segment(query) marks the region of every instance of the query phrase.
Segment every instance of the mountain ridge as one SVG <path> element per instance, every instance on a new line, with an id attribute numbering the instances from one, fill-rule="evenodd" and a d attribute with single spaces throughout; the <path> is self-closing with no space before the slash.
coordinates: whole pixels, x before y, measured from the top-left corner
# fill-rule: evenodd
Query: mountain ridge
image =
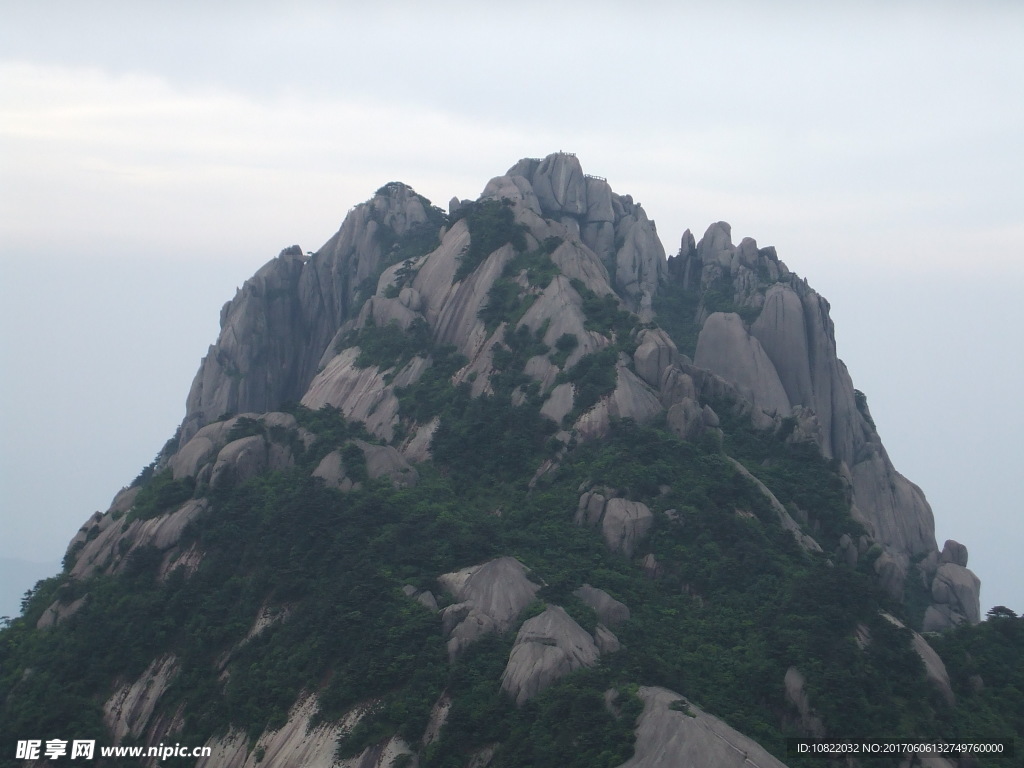
<path id="1" fill-rule="evenodd" d="M 141 651 L 103 701 L 102 725 L 120 741 L 194 734 L 216 751 L 214 765 L 287 765 L 298 757 L 327 764 L 336 756 L 351 765 L 521 764 L 543 716 L 570 702 L 609 733 L 601 764 L 648 765 L 654 740 L 690 725 L 664 709 L 682 697 L 661 684 L 693 685 L 705 699 L 694 717 L 706 732 L 737 743 L 789 733 L 837 733 L 836 690 L 807 658 L 847 659 L 881 692 L 907 685 L 939 720 L 957 704 L 949 674 L 920 633 L 979 622 L 978 584 L 957 541 L 938 549 L 924 493 L 893 469 L 866 405 L 837 354 L 828 303 L 766 248 L 747 237 L 734 247 L 729 224 L 713 223 L 698 242 L 688 230 L 670 259 L 643 207 L 583 170 L 574 154 L 521 160 L 486 185 L 478 201 L 452 199 L 447 213 L 395 181 L 349 212 L 338 232 L 314 254 L 293 245 L 260 269 L 221 310 L 221 333 L 199 366 L 179 432 L 106 513 L 92 516 L 68 547 L 65 575 L 38 590 L 25 617 L 51 636 L 98 619 L 121 582 L 177 607 L 235 595 L 223 627 L 210 613 L 174 614 L 211 643 L 200 648 L 169 626 Z M 740 642 L 784 642 L 764 671 L 765 700 L 746 704 L 685 665 L 667 645 L 672 617 L 683 616 L 698 643 L 702 612 L 715 606 L 723 626 L 685 653 L 711 655 L 724 670 L 734 664 L 708 641 L 722 633 Z M 729 612 L 813 605 L 819 599 L 830 612 L 831 651 L 769 622 L 752 641 Z M 346 655 L 306 658 L 300 626 L 322 645 L 326 626 L 361 637 Z M 406 638 L 374 681 L 357 671 L 351 658 L 376 668 L 374 631 Z M 471 702 L 503 712 L 504 731 L 475 722 Z M 329 585 L 348 580 L 376 597 L 377 608 Z M 885 683 L 876 678 L 885 652 L 904 670 Z M 291 652 L 303 672 L 263 669 Z M 708 703 L 747 728 L 747 737 L 707 712 Z M 707 745 L 687 743 L 714 764 L 728 764 Z M 757 601 L 746 603 L 742 578 L 751 578 Z M 625 751 L 640 709 L 634 758 Z M 340 625 L 329 609 L 337 603 L 352 617 Z M 549 540 L 573 542 L 564 554 L 544 543 Z M 662 662 L 643 655 L 652 642 Z M 245 702 L 258 690 L 267 702 Z"/>

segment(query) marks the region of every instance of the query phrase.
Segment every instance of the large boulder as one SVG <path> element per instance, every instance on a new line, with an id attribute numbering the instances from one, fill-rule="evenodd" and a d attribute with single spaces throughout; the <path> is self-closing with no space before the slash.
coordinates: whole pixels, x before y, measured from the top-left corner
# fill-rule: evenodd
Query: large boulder
<path id="1" fill-rule="evenodd" d="M 923 624 L 923 631 L 940 631 L 964 622 L 975 624 L 980 621 L 980 580 L 972 571 L 953 562 L 943 562 L 938 568 L 931 586 L 931 592 L 933 603 L 926 611 Z"/>
<path id="2" fill-rule="evenodd" d="M 749 394 L 748 398 L 758 407 L 766 412 L 785 416 L 789 414 L 791 405 L 775 367 L 758 340 L 748 333 L 740 316 L 734 313 L 715 312 L 708 317 L 700 331 L 693 365 L 707 369 L 738 385 Z"/>
<path id="3" fill-rule="evenodd" d="M 585 604 L 594 610 L 601 622 L 608 626 L 612 626 L 628 620 L 630 616 L 629 608 L 623 603 L 613 598 L 605 591 L 594 587 L 589 584 L 585 584 L 573 592 Z"/>
<path id="4" fill-rule="evenodd" d="M 638 694 L 644 704 L 644 710 L 637 722 L 636 739 L 633 757 L 618 768 L 670 768 L 676 766 L 713 766 L 717 768 L 785 768 L 784 764 L 768 752 L 756 742 L 690 703 L 682 696 L 664 688 L 640 687 Z"/>
<path id="5" fill-rule="evenodd" d="M 521 705 L 567 674 L 579 668 L 594 665 L 598 660 L 600 653 L 593 637 L 581 627 L 560 606 L 548 606 L 544 612 L 524 622 L 518 634 L 502 677 L 502 689 L 514 699 L 517 705 Z"/>
<path id="6" fill-rule="evenodd" d="M 653 523 L 653 514 L 645 504 L 620 498 L 606 499 L 603 494 L 596 492 L 586 492 L 580 498 L 575 518 L 576 524 L 599 527 L 609 549 L 631 557 L 639 543 L 645 538 Z"/>
<path id="7" fill-rule="evenodd" d="M 443 575 L 438 578 L 438 583 L 458 601 L 442 611 L 442 629 L 448 637 L 448 650 L 453 659 L 462 649 L 488 633 L 507 631 L 524 608 L 531 603 L 540 587 L 528 578 L 528 569 L 513 557 L 501 557 L 482 564 Z"/>

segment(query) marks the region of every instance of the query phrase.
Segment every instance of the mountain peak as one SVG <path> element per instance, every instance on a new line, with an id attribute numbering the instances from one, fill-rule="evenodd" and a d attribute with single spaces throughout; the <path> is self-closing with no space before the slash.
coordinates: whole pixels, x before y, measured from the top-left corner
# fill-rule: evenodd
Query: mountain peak
<path id="1" fill-rule="evenodd" d="M 167 631 L 151 641 L 103 704 L 109 731 L 154 743 L 191 728 L 228 764 L 284 765 L 298 743 L 324 758 L 336 742 L 374 767 L 401 753 L 463 765 L 491 750 L 500 765 L 527 764 L 521 734 L 561 726 L 564 712 L 586 710 L 607 742 L 597 752 L 627 759 L 638 714 L 636 761 L 698 731 L 718 734 L 696 752 L 716 755 L 720 742 L 759 746 L 709 713 L 715 705 L 778 737 L 796 727 L 836 736 L 851 723 L 880 728 L 881 705 L 848 698 L 822 670 L 839 663 L 861 675 L 894 707 L 921 679 L 923 658 L 945 701 L 954 701 L 947 673 L 926 640 L 903 625 L 935 630 L 979 622 L 978 585 L 961 544 L 935 545 L 933 517 L 922 492 L 895 470 L 837 349 L 828 303 L 752 237 L 734 244 L 728 223 L 712 223 L 698 243 L 688 229 L 670 260 L 642 206 L 584 170 L 575 155 L 563 152 L 520 161 L 487 183 L 477 201 L 452 199 L 447 214 L 401 182 L 390 182 L 349 211 L 336 235 L 307 257 L 294 245 L 259 269 L 222 310 L 220 332 L 193 381 L 179 435 L 107 512 L 90 517 L 70 546 L 61 583 L 32 603 L 33 623 L 59 632 L 69 620 L 100 621 L 104 605 L 120 606 L 109 579 L 123 579 L 159 604 L 196 606 L 196 638 Z M 692 661 L 729 647 L 743 652 L 697 673 Z M 695 689 L 703 710 L 663 687 L 635 688 L 638 682 Z M 731 677 L 733 666 L 768 687 L 752 696 Z M 203 695 L 175 699 L 175 681 L 196 681 Z M 153 705 L 142 714 L 126 704 L 145 694 Z M 560 687 L 571 673 L 586 692 Z M 878 666 L 909 654 L 896 671 Z M 316 741 L 301 742 L 315 720 Z"/>

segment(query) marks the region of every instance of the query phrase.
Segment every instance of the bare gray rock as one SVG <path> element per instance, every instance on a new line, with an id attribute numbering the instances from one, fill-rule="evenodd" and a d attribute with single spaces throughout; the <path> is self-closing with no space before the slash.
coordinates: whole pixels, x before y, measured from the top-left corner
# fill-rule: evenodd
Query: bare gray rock
<path id="1" fill-rule="evenodd" d="M 311 476 L 321 478 L 327 486 L 346 492 L 352 490 L 355 484 L 348 474 L 340 451 L 332 451 L 325 456 L 314 470 Z"/>
<path id="2" fill-rule="evenodd" d="M 933 604 L 926 612 L 923 627 L 924 631 L 940 631 L 965 621 L 975 624 L 980 621 L 980 580 L 971 570 L 952 562 L 943 562 L 938 568 L 931 586 Z"/>
<path id="3" fill-rule="evenodd" d="M 630 309 L 638 314 L 643 322 L 650 322 L 654 316 L 652 301 L 658 285 L 665 276 L 665 253 L 653 223 L 639 205 L 633 205 L 630 212 L 617 223 L 616 236 L 623 244 L 616 254 L 615 269 L 615 287 L 625 300 Z"/>
<path id="4" fill-rule="evenodd" d="M 524 622 L 518 634 L 502 677 L 502 689 L 514 699 L 517 705 L 521 705 L 562 677 L 579 668 L 594 665 L 600 654 L 592 636 L 583 629 L 559 606 L 548 606 L 544 612 Z"/>
<path id="5" fill-rule="evenodd" d="M 593 609 L 602 623 L 609 626 L 614 626 L 630 618 L 629 608 L 623 603 L 613 598 L 606 591 L 593 587 L 589 584 L 585 584 L 572 593 L 580 598 L 583 603 Z"/>
<path id="6" fill-rule="evenodd" d="M 449 635 L 448 646 L 449 655 L 452 659 L 466 646 L 488 633 L 508 631 L 521 611 L 532 602 L 540 587 L 529 580 L 526 568 L 516 558 L 502 557 L 483 564 L 440 576 L 438 583 L 459 601 L 442 610 L 443 631 Z"/>
<path id="7" fill-rule="evenodd" d="M 717 312 L 709 316 L 700 331 L 693 365 L 707 369 L 738 385 L 749 394 L 747 398 L 764 411 L 784 416 L 789 414 L 791 406 L 777 371 L 758 340 L 747 332 L 738 314 Z"/>
<path id="8" fill-rule="evenodd" d="M 940 557 L 940 563 L 951 563 L 966 568 L 968 561 L 968 551 L 966 546 L 954 540 L 947 540 L 944 544 Z"/>
<path id="9" fill-rule="evenodd" d="M 553 389 L 541 408 L 541 414 L 549 418 L 557 424 L 561 424 L 564 417 L 571 412 L 574 402 L 574 389 L 572 384 L 566 382 L 557 386 Z"/>
<path id="10" fill-rule="evenodd" d="M 621 418 L 628 418 L 640 423 L 646 423 L 664 412 L 662 405 L 651 389 L 635 374 L 624 365 L 620 364 L 616 366 L 617 384 L 613 393 L 602 400 L 578 419 L 573 428 L 582 439 L 597 439 L 608 434 L 612 419 Z"/>
<path id="11" fill-rule="evenodd" d="M 578 160 L 575 156 L 567 153 L 556 153 L 548 156 L 539 163 L 528 177 L 535 192 L 543 213 L 556 217 L 561 214 L 580 215 L 586 214 L 588 210 L 587 191 L 587 183 Z M 513 173 L 518 166 L 514 166 L 509 175 Z"/>
<path id="12" fill-rule="evenodd" d="M 116 690 L 103 706 L 103 720 L 112 735 L 115 744 L 119 744 L 127 737 L 139 738 L 146 730 L 156 710 L 158 702 L 178 672 L 179 664 L 175 655 L 168 654 L 153 661 L 135 682 L 126 683 Z"/>
<path id="13" fill-rule="evenodd" d="M 576 525 L 600 526 L 603 537 L 611 550 L 623 553 L 628 557 L 632 556 L 638 543 L 646 536 L 653 522 L 653 515 L 644 503 L 617 498 L 606 499 L 601 493 L 589 492 L 581 496 L 575 519 Z"/>
<path id="14" fill-rule="evenodd" d="M 651 386 L 657 389 L 661 387 L 663 376 L 667 368 L 676 364 L 681 359 L 676 346 L 667 333 L 660 329 L 644 329 L 638 336 L 638 347 L 633 356 L 633 360 L 637 375 Z"/>
<path id="15" fill-rule="evenodd" d="M 122 571 L 132 552 L 140 547 L 153 546 L 164 553 L 176 546 L 189 523 L 196 519 L 207 510 L 209 502 L 205 499 L 192 499 L 169 513 L 145 520 L 136 519 L 126 524 L 109 513 L 101 518 L 96 525 L 97 535 L 90 539 L 78 553 L 71 571 L 72 578 L 83 579 L 101 573 L 114 573 Z"/>
<path id="16" fill-rule="evenodd" d="M 375 479 L 387 476 L 395 488 L 402 488 L 413 487 L 418 483 L 419 474 L 396 449 L 390 446 L 374 445 L 361 440 L 356 440 L 352 442 L 361 449 L 365 456 L 367 473 L 370 479 Z"/>
<path id="17" fill-rule="evenodd" d="M 653 522 L 653 515 L 647 506 L 640 502 L 629 501 L 615 497 L 607 502 L 601 524 L 602 535 L 611 550 L 621 552 L 628 557 L 631 557 L 638 543 L 647 535 Z"/>
<path id="18" fill-rule="evenodd" d="M 622 646 L 616 635 L 607 627 L 603 624 L 598 623 L 596 626 L 593 638 L 601 656 L 620 651 Z"/>
<path id="19" fill-rule="evenodd" d="M 267 469 L 269 461 L 268 445 L 261 435 L 253 435 L 230 442 L 221 449 L 214 464 L 210 481 L 211 487 L 219 487 L 232 483 L 241 483 L 258 475 Z"/>
<path id="20" fill-rule="evenodd" d="M 370 432 L 388 442 L 393 438 L 398 412 L 398 401 L 391 386 L 385 380 L 385 372 L 375 366 L 360 369 L 356 363 L 361 351 L 358 347 L 351 347 L 338 354 L 313 380 L 301 401 L 302 405 L 316 411 L 326 405 L 340 409 L 346 418 L 355 421 L 362 421 Z"/>
<path id="21" fill-rule="evenodd" d="M 682 696 L 663 688 L 641 687 L 637 693 L 644 703 L 644 711 L 638 720 L 637 735 L 633 757 L 618 768 L 676 768 L 680 766 L 714 766 L 718 768 L 786 768 L 783 764 L 754 741 L 688 702 Z M 677 703 L 683 703 L 688 711 L 677 711 L 670 707 Z"/>
<path id="22" fill-rule="evenodd" d="M 799 716 L 798 725 L 801 733 L 813 738 L 824 738 L 826 734 L 824 726 L 820 719 L 811 708 L 809 697 L 806 690 L 806 681 L 802 673 L 795 667 L 791 667 L 787 670 L 784 680 L 784 685 L 786 700 L 796 708 Z"/>

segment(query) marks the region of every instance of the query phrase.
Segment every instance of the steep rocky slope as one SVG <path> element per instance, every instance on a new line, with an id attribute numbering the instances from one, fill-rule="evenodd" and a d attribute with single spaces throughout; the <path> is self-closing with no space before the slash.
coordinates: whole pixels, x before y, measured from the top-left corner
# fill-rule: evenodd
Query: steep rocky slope
<path id="1" fill-rule="evenodd" d="M 153 621 L 160 608 L 176 618 L 143 639 L 119 639 L 124 668 L 104 653 L 77 672 L 56 664 L 52 679 L 75 678 L 66 706 L 83 708 L 75 726 L 113 741 L 151 744 L 194 736 L 215 750 L 205 765 L 538 765 L 588 759 L 599 765 L 777 764 L 784 734 L 841 735 L 848 722 L 880 723 L 879 708 L 917 703 L 900 727 L 925 739 L 927 723 L 952 721 L 956 701 L 941 660 L 920 633 L 979 622 L 978 584 L 957 541 L 936 547 L 932 514 L 921 491 L 892 467 L 866 405 L 837 353 L 828 303 L 766 248 L 747 238 L 734 246 L 728 224 L 712 224 L 699 242 L 688 232 L 670 259 L 643 208 L 582 169 L 574 155 L 520 160 L 473 201 L 452 199 L 447 214 L 403 184 L 389 183 L 347 215 L 338 233 L 314 254 L 291 246 L 259 270 L 221 310 L 221 332 L 194 377 L 181 430 L 134 484 L 86 522 L 69 547 L 64 574 L 41 587 L 19 627 L 26 648 L 87 650 L 102 617 L 129 594 L 124 621 Z M 7 659 L 8 708 L 39 706 L 31 671 L 46 654 Z M 868 693 L 850 703 L 834 671 L 841 667 Z"/>

